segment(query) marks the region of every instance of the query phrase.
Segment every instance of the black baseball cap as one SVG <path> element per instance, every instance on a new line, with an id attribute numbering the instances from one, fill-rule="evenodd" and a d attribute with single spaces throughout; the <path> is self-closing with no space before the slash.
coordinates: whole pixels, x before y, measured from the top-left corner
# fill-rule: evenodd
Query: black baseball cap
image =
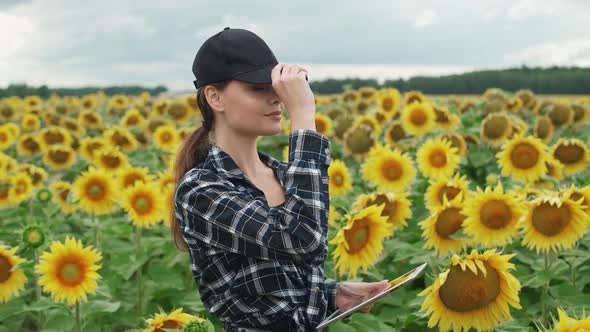
<path id="1" fill-rule="evenodd" d="M 196 78 L 193 82 L 196 88 L 212 83 L 232 79 L 253 83 L 272 83 L 271 74 L 272 70 L 278 63 L 274 54 L 263 39 L 251 31 L 244 29 L 225 27 L 223 30 L 208 38 L 202 45 L 198 51 L 193 62 L 192 71 Z"/>

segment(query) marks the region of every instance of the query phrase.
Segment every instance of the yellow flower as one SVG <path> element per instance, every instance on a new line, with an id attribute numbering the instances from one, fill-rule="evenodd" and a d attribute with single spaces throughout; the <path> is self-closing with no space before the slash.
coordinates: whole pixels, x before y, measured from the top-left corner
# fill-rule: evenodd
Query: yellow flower
<path id="1" fill-rule="evenodd" d="M 150 182 L 146 183 L 142 182 L 135 182 L 132 186 L 127 188 L 120 196 L 121 206 L 125 209 L 128 214 L 129 218 L 135 226 L 142 227 L 152 226 L 162 220 L 162 215 L 164 207 L 164 200 L 160 194 L 159 189 L 154 183 Z"/>
<path id="2" fill-rule="evenodd" d="M 590 331 L 590 316 L 589 316 L 582 320 L 577 320 L 568 316 L 565 311 L 560 308 L 558 308 L 559 321 L 556 326 L 556 332 L 585 332 Z"/>
<path id="3" fill-rule="evenodd" d="M 44 252 L 41 256 L 39 262 L 35 267 L 35 272 L 40 275 L 39 282 L 44 291 L 50 293 L 53 299 L 58 302 L 66 302 L 70 305 L 74 305 L 77 302 L 88 302 L 87 294 L 95 294 L 95 290 L 97 286 L 97 280 L 102 277 L 96 272 L 101 266 L 96 263 L 103 258 L 101 253 L 91 247 L 84 247 L 81 241 L 68 236 L 64 243 L 57 241 L 53 241 L 48 252 Z"/>
<path id="4" fill-rule="evenodd" d="M 29 133 L 21 135 L 18 139 L 17 146 L 17 153 L 21 156 L 27 157 L 32 156 L 41 152 L 42 148 L 41 142 L 37 135 Z"/>
<path id="5" fill-rule="evenodd" d="M 14 176 L 12 180 L 12 184 L 9 195 L 10 195 L 13 203 L 19 203 L 31 197 L 33 193 L 34 186 L 31 178 L 27 173 L 23 172 L 19 172 Z"/>
<path id="6" fill-rule="evenodd" d="M 465 201 L 463 211 L 467 217 L 463 225 L 465 230 L 465 234 L 472 236 L 475 241 L 487 247 L 497 245 L 503 245 L 513 241 L 518 234 L 518 224 L 521 219 L 526 213 L 526 207 L 513 192 L 505 192 L 500 181 L 497 186 L 493 189 L 486 187 L 484 192 L 478 187 L 476 193 Z"/>
<path id="7" fill-rule="evenodd" d="M 463 259 L 456 255 L 451 258 L 451 267 L 442 273 L 434 280 L 433 284 L 417 295 L 426 296 L 419 310 L 430 316 L 428 327 L 438 326 L 440 331 L 448 331 L 452 326 L 454 331 L 468 330 L 472 328 L 478 331 L 492 331 L 494 327 L 503 322 L 512 320 L 509 307 L 521 309 L 518 293 L 521 287 L 520 282 L 507 270 L 514 269 L 514 264 L 508 262 L 516 254 L 502 255 L 492 249 L 480 254 L 475 250 Z"/>
<path id="8" fill-rule="evenodd" d="M 162 125 L 157 127 L 153 134 L 153 138 L 155 143 L 159 148 L 163 150 L 170 151 L 177 147 L 180 142 L 179 135 L 175 128 L 169 125 Z"/>
<path id="9" fill-rule="evenodd" d="M 41 128 L 41 124 L 40 120 L 37 116 L 33 114 L 25 114 L 21 120 L 21 127 L 26 131 L 35 131 Z"/>
<path id="10" fill-rule="evenodd" d="M 183 329 L 185 324 L 191 321 L 204 321 L 204 318 L 188 314 L 182 312 L 184 308 L 180 308 L 175 310 L 169 314 L 163 313 L 165 312 L 156 313 L 153 318 L 149 318 L 145 321 L 149 326 L 141 332 L 161 332 L 166 331 L 163 329 Z"/>
<path id="11" fill-rule="evenodd" d="M 530 249 L 535 249 L 537 253 L 542 252 L 557 251 L 560 249 L 569 249 L 573 247 L 578 239 L 580 239 L 586 232 L 588 228 L 588 215 L 583 211 L 581 203 L 582 202 L 571 200 L 571 190 L 562 196 L 549 192 L 528 203 L 530 207 L 525 219 L 521 223 L 521 231 L 524 235 L 522 243 Z"/>
<path id="12" fill-rule="evenodd" d="M 86 212 L 99 215 L 111 213 L 117 208 L 115 197 L 118 189 L 115 182 L 112 177 L 103 170 L 90 166 L 89 169 L 76 178 L 73 184 L 73 199 L 79 201 L 79 207 Z"/>
<path id="13" fill-rule="evenodd" d="M 370 151 L 368 156 L 364 163 L 361 164 L 360 170 L 363 180 L 368 182 L 382 190 L 386 190 L 396 192 L 403 192 L 409 187 L 414 180 L 416 173 L 411 159 L 407 154 L 403 153 L 397 148 L 392 149 L 388 146 L 383 146 L 377 143 Z"/>
<path id="14" fill-rule="evenodd" d="M 315 115 L 315 119 L 316 131 L 328 137 L 332 134 L 332 120 L 327 116 L 316 111 Z"/>
<path id="15" fill-rule="evenodd" d="M 450 201 L 454 199 L 458 194 L 462 193 L 463 200 L 467 197 L 468 191 L 468 182 L 465 175 L 461 175 L 458 173 L 451 178 L 444 177 L 432 182 L 425 192 L 425 202 L 428 209 L 432 211 L 442 206 L 443 204 L 443 198 L 445 197 Z"/>
<path id="16" fill-rule="evenodd" d="M 415 103 L 422 103 L 427 102 L 429 101 L 427 97 L 420 91 L 414 90 L 410 91 L 408 91 L 404 93 L 404 105 L 409 105 Z"/>
<path id="17" fill-rule="evenodd" d="M 149 182 L 153 180 L 154 176 L 149 174 L 149 171 L 147 167 L 137 167 L 127 166 L 120 171 L 117 175 L 116 178 L 119 188 L 123 190 L 132 186 L 136 181 L 145 182 Z"/>
<path id="18" fill-rule="evenodd" d="M 4 245 L 0 245 L 0 303 L 4 303 L 11 299 L 11 297 L 17 296 L 25 287 L 25 284 L 27 279 L 23 269 L 19 268 L 14 269 L 15 265 L 25 262 L 25 259 L 15 255 L 18 247 L 11 248 Z"/>
<path id="19" fill-rule="evenodd" d="M 43 162 L 53 170 L 60 171 L 68 169 L 75 163 L 76 159 L 76 151 L 72 149 L 69 145 L 58 144 L 49 146 L 45 151 L 43 158 Z"/>
<path id="20" fill-rule="evenodd" d="M 583 141 L 575 138 L 568 139 L 560 138 L 551 149 L 551 155 L 564 166 L 563 170 L 566 175 L 573 175 L 586 169 L 590 160 L 590 153 Z"/>
<path id="21" fill-rule="evenodd" d="M 411 202 L 408 198 L 408 193 L 378 192 L 374 192 L 372 193 L 359 195 L 352 205 L 353 210 L 358 211 L 372 205 L 377 205 L 386 204 L 381 215 L 388 217 L 387 222 L 392 225 L 392 229 L 393 231 L 401 229 L 407 226 L 407 221 L 412 217 Z"/>
<path id="22" fill-rule="evenodd" d="M 343 160 L 332 159 L 330 165 L 328 169 L 329 182 L 329 193 L 330 197 L 342 196 L 346 194 L 352 190 L 352 178 L 346 165 Z"/>
<path id="23" fill-rule="evenodd" d="M 436 116 L 433 108 L 430 103 L 413 103 L 407 106 L 402 110 L 400 121 L 405 132 L 420 137 L 436 128 Z"/>
<path id="24" fill-rule="evenodd" d="M 459 166 L 460 159 L 457 148 L 452 147 L 451 142 L 444 138 L 441 140 L 435 139 L 431 139 L 425 142 L 418 150 L 416 154 L 419 169 L 426 177 L 434 179 L 450 177 Z"/>
<path id="25" fill-rule="evenodd" d="M 481 122 L 480 131 L 480 137 L 485 141 L 493 145 L 498 145 L 504 142 L 509 137 L 512 132 L 512 123 L 509 117 L 505 113 L 501 112 L 487 114 L 485 119 Z"/>
<path id="26" fill-rule="evenodd" d="M 518 135 L 508 141 L 496 155 L 498 159 L 498 163 L 502 170 L 501 174 L 504 176 L 511 176 L 516 179 L 526 182 L 532 182 L 542 177 L 547 171 L 546 161 L 547 159 L 546 145 L 538 138 L 531 136 L 523 137 Z"/>
<path id="27" fill-rule="evenodd" d="M 385 204 L 380 205 L 371 205 L 350 217 L 347 213 L 346 217 L 347 221 L 343 227 L 339 229 L 335 237 L 328 243 L 336 244 L 336 248 L 333 253 L 334 258 L 336 262 L 334 267 L 339 275 L 347 273 L 353 278 L 355 278 L 359 270 L 367 271 L 368 267 L 376 263 L 378 256 L 383 251 L 383 240 L 392 233 L 391 225 L 387 223 L 388 217 L 382 215 Z"/>
<path id="28" fill-rule="evenodd" d="M 126 168 L 130 166 L 128 158 L 118 147 L 108 145 L 101 148 L 94 150 L 94 157 L 93 161 L 96 166 L 101 169 L 107 172 L 112 172 L 110 173 L 115 174 Z"/>
<path id="29" fill-rule="evenodd" d="M 72 187 L 70 183 L 60 180 L 51 183 L 50 189 L 53 193 L 52 197 L 52 201 L 60 206 L 62 213 L 67 215 L 73 213 L 77 210 L 77 206 L 68 201 L 68 197 Z"/>
<path id="30" fill-rule="evenodd" d="M 423 231 L 422 236 L 426 241 L 423 246 L 424 249 L 434 248 L 437 255 L 444 256 L 450 253 L 459 253 L 469 243 L 468 239 L 459 237 L 458 232 L 462 229 L 465 216 L 462 211 L 462 193 L 460 192 L 455 198 L 449 201 L 446 196 L 443 199 L 443 204 L 433 210 L 429 217 L 418 223 Z"/>

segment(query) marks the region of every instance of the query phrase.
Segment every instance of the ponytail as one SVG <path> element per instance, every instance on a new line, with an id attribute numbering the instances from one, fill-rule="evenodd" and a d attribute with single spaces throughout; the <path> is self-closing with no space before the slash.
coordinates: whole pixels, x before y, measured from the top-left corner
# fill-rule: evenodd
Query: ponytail
<path id="1" fill-rule="evenodd" d="M 209 134 L 213 126 L 213 111 L 206 99 L 204 92 L 205 86 L 198 88 L 196 102 L 202 114 L 203 120 L 202 125 L 186 138 L 176 156 L 173 173 L 174 172 L 175 185 L 174 192 L 175 192 L 181 178 L 190 170 L 205 160 L 208 156 Z M 188 250 L 180 229 L 176 216 L 175 202 L 171 202 L 172 206 L 170 218 L 171 224 L 171 236 L 178 250 L 187 252 Z M 221 82 L 208 84 L 213 86 L 220 91 L 225 90 L 228 80 Z"/>

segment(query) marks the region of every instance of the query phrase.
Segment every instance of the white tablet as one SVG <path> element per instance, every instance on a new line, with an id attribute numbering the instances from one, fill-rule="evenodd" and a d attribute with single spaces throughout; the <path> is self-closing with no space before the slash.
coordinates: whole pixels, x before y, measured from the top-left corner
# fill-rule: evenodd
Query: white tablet
<path id="1" fill-rule="evenodd" d="M 424 263 L 419 266 L 397 278 L 393 280 L 389 281 L 389 287 L 382 292 L 373 296 L 365 301 L 358 304 L 350 308 L 344 312 L 342 312 L 338 309 L 334 312 L 317 326 L 316 329 L 317 330 L 324 328 L 331 323 L 344 318 L 370 304 L 384 297 L 396 289 L 409 282 L 413 280 L 424 270 L 428 263 Z"/>

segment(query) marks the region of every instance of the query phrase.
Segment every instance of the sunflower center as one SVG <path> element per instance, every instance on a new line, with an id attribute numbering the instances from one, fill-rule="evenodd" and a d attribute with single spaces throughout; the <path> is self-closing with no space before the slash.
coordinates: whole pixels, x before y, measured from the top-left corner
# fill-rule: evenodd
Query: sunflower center
<path id="1" fill-rule="evenodd" d="M 27 139 L 23 140 L 22 144 L 25 149 L 33 153 L 40 151 L 40 146 L 35 139 L 31 138 L 25 138 Z"/>
<path id="2" fill-rule="evenodd" d="M 4 256 L 0 256 L 0 284 L 8 280 L 11 274 L 11 268 L 13 267 L 9 260 Z"/>
<path id="3" fill-rule="evenodd" d="M 453 200 L 461 191 L 461 189 L 459 188 L 445 185 L 443 188 L 441 188 L 438 194 L 439 203 L 442 204 L 444 203 L 443 197 L 446 196 L 449 201 Z"/>
<path id="4" fill-rule="evenodd" d="M 118 168 L 121 164 L 122 163 L 121 158 L 117 157 L 119 156 L 109 155 L 105 155 L 101 158 L 105 165 L 110 168 Z"/>
<path id="5" fill-rule="evenodd" d="M 485 122 L 483 123 L 484 131 L 485 136 L 494 139 L 500 138 L 504 135 L 509 124 L 509 119 L 504 116 L 489 116 Z"/>
<path id="6" fill-rule="evenodd" d="M 541 138 L 545 138 L 549 136 L 551 133 L 551 129 L 552 123 L 547 117 L 543 117 L 538 120 L 536 128 L 537 132 L 537 137 Z"/>
<path id="7" fill-rule="evenodd" d="M 90 113 L 91 114 L 86 114 L 84 117 L 85 121 L 90 124 L 94 124 L 98 123 L 98 119 L 94 114 Z"/>
<path id="8" fill-rule="evenodd" d="M 133 184 L 137 181 L 142 181 L 145 179 L 140 174 L 132 173 L 126 176 L 124 180 L 124 186 L 127 187 L 133 186 Z"/>
<path id="9" fill-rule="evenodd" d="M 445 282 L 441 287 L 439 291 L 439 295 L 442 302 L 451 309 L 458 312 L 467 312 L 483 308 L 494 301 L 500 293 L 500 279 L 496 270 L 486 262 L 484 260 L 483 264 L 487 272 L 485 276 L 480 270 L 476 276 L 469 268 L 462 270 L 459 264 L 451 267 Z"/>
<path id="10" fill-rule="evenodd" d="M 436 109 L 435 110 L 436 118 L 436 122 L 441 123 L 447 123 L 449 122 L 449 118 L 447 114 L 443 111 Z"/>
<path id="11" fill-rule="evenodd" d="M 351 229 L 344 231 L 344 235 L 348 245 L 349 249 L 348 251 L 353 254 L 359 251 L 366 246 L 369 239 L 370 230 L 368 225 L 365 219 L 361 219 L 356 221 Z"/>
<path id="12" fill-rule="evenodd" d="M 135 209 L 141 213 L 142 213 L 148 210 L 151 204 L 150 205 L 150 200 L 145 197 L 141 196 L 136 199 L 134 205 Z"/>
<path id="13" fill-rule="evenodd" d="M 47 143 L 47 144 L 51 145 L 65 142 L 65 137 L 59 132 L 53 131 L 49 131 L 45 133 L 44 138 Z"/>
<path id="14" fill-rule="evenodd" d="M 64 189 L 59 192 L 59 195 L 64 202 L 68 201 L 67 200 L 67 198 L 69 193 L 69 189 Z"/>
<path id="15" fill-rule="evenodd" d="M 163 133 L 161 137 L 162 141 L 167 142 L 169 142 L 171 139 L 171 135 L 168 133 Z"/>
<path id="16" fill-rule="evenodd" d="M 59 270 L 59 278 L 62 283 L 68 286 L 76 286 L 84 279 L 84 274 L 82 268 L 78 262 L 65 262 Z"/>
<path id="17" fill-rule="evenodd" d="M 540 155 L 539 151 L 530 143 L 523 142 L 516 145 L 513 149 L 510 155 L 510 158 L 514 166 L 521 169 L 528 169 L 534 167 L 537 163 L 539 159 Z"/>
<path id="18" fill-rule="evenodd" d="M 59 164 L 63 164 L 69 160 L 70 154 L 68 151 L 60 150 L 53 150 L 48 153 L 48 157 L 53 161 Z"/>
<path id="19" fill-rule="evenodd" d="M 532 223 L 536 230 L 547 236 L 554 236 L 562 232 L 563 229 L 568 225 L 571 215 L 570 210 L 567 204 L 563 204 L 559 207 L 548 202 L 545 202 L 534 208 L 532 215 Z"/>
<path id="20" fill-rule="evenodd" d="M 452 207 L 448 208 L 441 212 L 437 219 L 436 226 L 436 231 L 441 237 L 446 238 L 455 233 L 460 229 L 465 217 L 466 216 L 462 215 L 459 208 Z"/>
<path id="21" fill-rule="evenodd" d="M 588 202 L 585 196 L 578 192 L 573 192 L 570 197 L 572 200 L 578 202 L 581 198 L 582 200 L 581 204 L 583 205 L 582 208 L 588 208 Z"/>
<path id="22" fill-rule="evenodd" d="M 401 178 L 403 171 L 402 167 L 398 161 L 394 160 L 388 160 L 384 165 L 382 171 L 387 180 L 391 181 L 395 181 Z"/>
<path id="23" fill-rule="evenodd" d="M 391 111 L 393 108 L 393 101 L 391 97 L 387 97 L 383 99 L 382 104 L 382 109 L 386 111 Z"/>
<path id="24" fill-rule="evenodd" d="M 8 135 L 4 132 L 0 132 L 0 142 L 7 142 L 8 140 Z"/>
<path id="25" fill-rule="evenodd" d="M 429 159 L 430 163 L 433 167 L 440 168 L 446 165 L 447 163 L 447 157 L 444 151 L 442 150 L 437 149 L 437 150 L 432 151 L 429 156 Z"/>
<path id="26" fill-rule="evenodd" d="M 102 185 L 100 184 L 94 183 L 89 185 L 87 192 L 91 198 L 97 199 L 102 198 L 102 197 L 104 194 L 104 189 Z"/>
<path id="27" fill-rule="evenodd" d="M 18 182 L 15 187 L 15 190 L 18 194 L 22 193 L 26 191 L 27 185 L 22 182 Z"/>
<path id="28" fill-rule="evenodd" d="M 402 139 L 406 136 L 405 131 L 404 131 L 402 126 L 400 125 L 402 124 L 398 122 L 393 124 L 389 132 L 390 134 L 391 139 L 395 142 L 396 142 Z"/>
<path id="29" fill-rule="evenodd" d="M 410 120 L 414 125 L 419 126 L 423 125 L 426 122 L 427 116 L 424 110 L 420 109 L 416 109 L 411 112 L 410 116 Z"/>
<path id="30" fill-rule="evenodd" d="M 583 148 L 577 145 L 559 145 L 554 152 L 554 156 L 561 162 L 565 164 L 574 164 L 578 162 L 583 159 L 585 150 Z"/>
<path id="31" fill-rule="evenodd" d="M 136 116 L 132 116 L 128 117 L 126 122 L 128 126 L 137 125 L 139 122 L 139 118 Z"/>
<path id="32" fill-rule="evenodd" d="M 338 185 L 342 185 L 344 180 L 343 176 L 340 174 L 338 174 L 334 176 L 334 184 Z"/>
<path id="33" fill-rule="evenodd" d="M 484 204 L 480 211 L 480 217 L 483 224 L 489 228 L 496 229 L 500 229 L 506 226 L 510 221 L 512 217 L 512 212 L 508 205 L 504 202 L 500 200 L 491 200 Z"/>
<path id="34" fill-rule="evenodd" d="M 130 144 L 130 142 L 127 136 L 118 132 L 114 132 L 112 139 L 114 141 L 115 145 L 122 146 L 126 146 Z"/>
<path id="35" fill-rule="evenodd" d="M 163 329 L 181 329 L 183 328 L 183 324 L 180 322 L 174 320 L 170 320 L 168 319 L 163 322 L 161 327 L 155 330 L 154 332 L 162 332 L 166 331 Z"/>

